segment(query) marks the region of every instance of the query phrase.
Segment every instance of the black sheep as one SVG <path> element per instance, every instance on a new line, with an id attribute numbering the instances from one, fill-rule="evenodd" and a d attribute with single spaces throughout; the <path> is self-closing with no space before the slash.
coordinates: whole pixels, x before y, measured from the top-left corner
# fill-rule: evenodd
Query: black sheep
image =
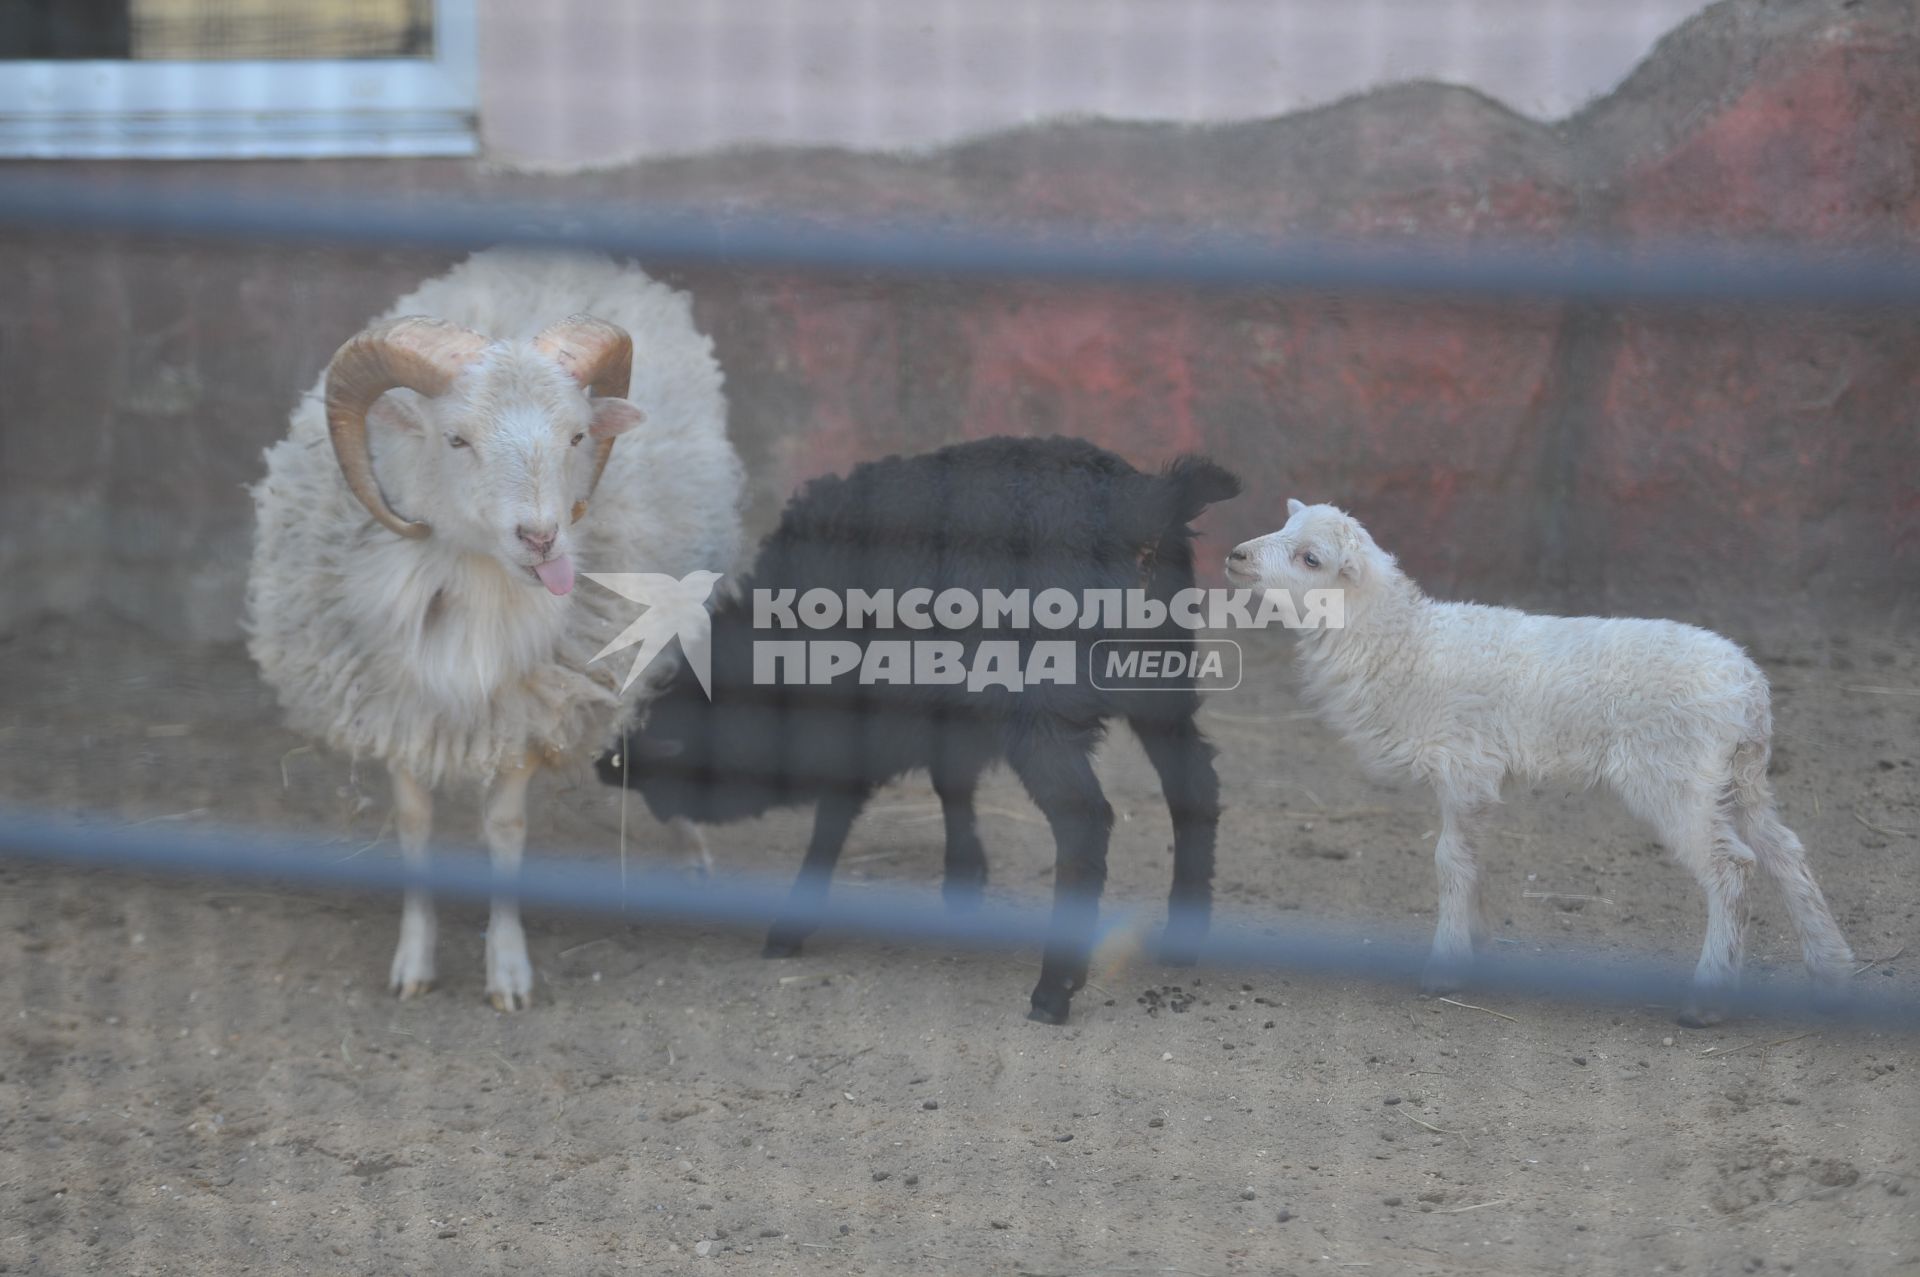
<path id="1" fill-rule="evenodd" d="M 722 823 L 788 804 L 816 803 L 815 827 L 792 898 L 802 907 L 822 899 L 849 830 L 873 789 L 907 772 L 926 767 L 942 804 L 946 827 L 945 898 L 955 908 L 976 902 L 988 872 L 972 809 L 977 780 L 988 763 L 1005 758 L 1046 817 L 1057 841 L 1053 931 L 1030 1003 L 1032 1019 L 1063 1024 L 1073 992 L 1085 983 L 1090 940 L 1104 883 L 1112 814 L 1090 761 L 1108 718 L 1125 716 L 1159 774 L 1175 832 L 1167 949 L 1190 950 L 1205 933 L 1210 911 L 1219 790 L 1210 747 L 1193 721 L 1199 701 L 1192 678 L 1156 683 L 1152 690 L 1101 690 L 1089 676 L 1096 641 L 1123 637 L 1191 651 L 1192 636 L 1169 619 L 1153 629 L 1132 629 L 1095 607 L 1092 628 L 1046 629 L 1032 616 L 1024 628 L 941 625 L 917 629 L 755 629 L 754 591 L 928 590 L 1003 591 L 1136 591 L 1163 602 L 1194 584 L 1189 522 L 1208 505 L 1238 493 L 1238 479 L 1204 457 L 1181 457 L 1159 475 L 1143 474 L 1115 455 L 1082 440 L 997 438 L 859 465 L 848 476 L 816 479 L 789 503 L 750 575 L 712 609 L 711 702 L 684 662 L 639 729 L 599 763 L 602 779 L 639 790 L 656 817 Z M 1072 681 L 1028 683 L 1021 688 L 869 683 L 845 675 L 825 684 L 755 683 L 756 640 L 850 640 L 864 646 L 882 639 L 959 640 L 970 668 L 982 642 L 1016 640 L 1023 667 L 1036 641 L 1071 640 L 1077 665 Z M 797 954 L 807 928 L 791 919 L 775 922 L 764 949 L 769 957 Z"/>

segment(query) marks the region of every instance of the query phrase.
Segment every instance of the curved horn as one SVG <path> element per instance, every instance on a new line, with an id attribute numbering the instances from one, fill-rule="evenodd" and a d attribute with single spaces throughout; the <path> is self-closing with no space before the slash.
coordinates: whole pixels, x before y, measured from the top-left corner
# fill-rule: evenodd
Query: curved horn
<path id="1" fill-rule="evenodd" d="M 574 380 L 597 397 L 626 397 L 631 382 L 632 342 L 628 333 L 616 324 L 582 313 L 548 327 L 533 340 L 537 351 L 555 360 Z M 582 518 L 610 457 L 615 440 L 614 436 L 595 440 L 595 461 L 587 495 L 575 503 L 571 518 L 576 523 Z"/>
<path id="2" fill-rule="evenodd" d="M 487 347 L 487 338 L 473 331 L 444 321 L 424 317 L 406 317 L 371 327 L 342 345 L 329 364 L 325 381 L 325 402 L 329 431 L 336 458 L 351 490 L 377 521 L 400 536 L 417 539 L 430 535 L 430 524 L 401 518 L 388 505 L 373 473 L 366 418 L 375 401 L 389 389 L 406 388 L 427 396 L 443 395 L 459 372 Z"/>

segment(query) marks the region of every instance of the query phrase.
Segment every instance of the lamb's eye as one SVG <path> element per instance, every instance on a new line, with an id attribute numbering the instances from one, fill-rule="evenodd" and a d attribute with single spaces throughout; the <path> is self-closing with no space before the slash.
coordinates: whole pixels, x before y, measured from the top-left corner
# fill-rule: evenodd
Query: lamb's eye
<path id="1" fill-rule="evenodd" d="M 1321 562 L 1317 555 L 1310 551 L 1303 551 L 1301 556 L 1304 563 L 1309 569 L 1317 569 L 1321 567 Z"/>
<path id="2" fill-rule="evenodd" d="M 448 435 L 447 440 L 450 447 L 457 449 L 466 448 L 470 447 L 469 441 L 463 437 L 458 435 Z"/>
<path id="3" fill-rule="evenodd" d="M 585 437 L 585 431 L 574 435 L 570 441 L 570 446 L 576 446 L 580 444 Z"/>

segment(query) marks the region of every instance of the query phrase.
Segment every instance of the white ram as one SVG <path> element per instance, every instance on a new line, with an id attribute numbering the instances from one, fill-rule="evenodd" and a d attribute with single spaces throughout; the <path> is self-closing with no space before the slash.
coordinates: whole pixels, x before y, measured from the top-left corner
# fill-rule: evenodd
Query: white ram
<path id="1" fill-rule="evenodd" d="M 526 786 L 540 766 L 584 762 L 634 722 L 649 689 L 646 679 L 621 692 L 618 670 L 590 660 L 632 620 L 633 605 L 601 588 L 574 590 L 574 560 L 601 571 L 685 574 L 730 567 L 739 543 L 740 465 L 727 437 L 722 375 L 683 295 L 606 256 L 487 250 L 419 288 L 339 349 L 317 387 L 295 408 L 288 437 L 266 451 L 267 476 L 253 488 L 259 527 L 246 598 L 251 652 L 296 729 L 354 757 L 382 761 L 392 774 L 399 841 L 408 864 L 425 863 L 434 787 L 459 781 L 484 786 L 483 838 L 497 867 L 517 867 L 524 844 Z M 498 1008 L 527 1005 L 533 977 L 515 902 L 495 900 L 486 939 L 486 991 Z M 429 897 L 408 894 L 390 982 L 402 998 L 424 991 L 434 978 L 435 919 Z"/>

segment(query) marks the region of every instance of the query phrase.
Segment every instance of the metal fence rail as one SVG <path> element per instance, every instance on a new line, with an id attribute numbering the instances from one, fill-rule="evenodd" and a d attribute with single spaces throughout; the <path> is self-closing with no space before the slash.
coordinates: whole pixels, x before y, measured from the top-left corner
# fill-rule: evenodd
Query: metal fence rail
<path id="1" fill-rule="evenodd" d="M 545 856 L 532 859 L 512 878 L 497 877 L 482 854 L 447 849 L 422 870 L 395 862 L 341 856 L 338 846 L 311 839 L 219 829 L 97 828 L 25 810 L 0 808 L 0 858 L 81 869 L 248 880 L 292 888 L 387 892 L 419 887 L 450 898 L 485 899 L 503 890 L 536 907 L 670 925 L 763 929 L 778 914 L 828 931 L 896 944 L 984 949 L 1038 949 L 1048 937 L 1049 913 L 1041 906 L 986 904 L 970 912 L 949 912 L 929 893 L 878 887 L 844 888 L 823 902 L 805 904 L 790 900 L 786 881 L 762 877 L 728 877 L 700 885 L 658 870 L 635 873 L 574 857 Z M 1332 928 L 1299 920 L 1243 917 L 1218 920 L 1198 956 L 1204 965 L 1370 980 L 1412 988 L 1427 954 L 1425 942 L 1405 934 Z M 1689 970 L 1647 957 L 1565 951 L 1509 956 L 1490 952 L 1473 969 L 1474 991 L 1602 1005 L 1675 1005 Z M 1810 1015 L 1808 992 L 1797 973 L 1750 971 L 1748 984 L 1729 998 L 1728 1011 L 1741 1016 L 1800 1019 Z M 1820 1013 L 1831 1024 L 1920 1032 L 1920 994 L 1861 989 L 1847 1004 Z M 1109 908 L 1095 945 L 1096 963 L 1133 954 L 1155 959 L 1155 938 L 1142 911 Z"/>
<path id="2" fill-rule="evenodd" d="M 0 228 L 471 251 L 500 243 L 607 250 L 656 266 L 750 267 L 905 276 L 1034 279 L 1216 288 L 1492 298 L 1556 297 L 1593 302 L 1723 302 L 1920 307 L 1920 253 L 1893 245 L 1843 251 L 1777 244 L 1672 241 L 1629 246 L 1582 241 L 1458 244 L 1316 240 L 1173 228 L 1106 230 L 1036 226 L 1012 231 L 952 221 L 834 219 L 658 206 L 566 203 L 479 196 L 387 196 L 282 190 L 145 178 L 15 174 L 0 180 Z"/>

